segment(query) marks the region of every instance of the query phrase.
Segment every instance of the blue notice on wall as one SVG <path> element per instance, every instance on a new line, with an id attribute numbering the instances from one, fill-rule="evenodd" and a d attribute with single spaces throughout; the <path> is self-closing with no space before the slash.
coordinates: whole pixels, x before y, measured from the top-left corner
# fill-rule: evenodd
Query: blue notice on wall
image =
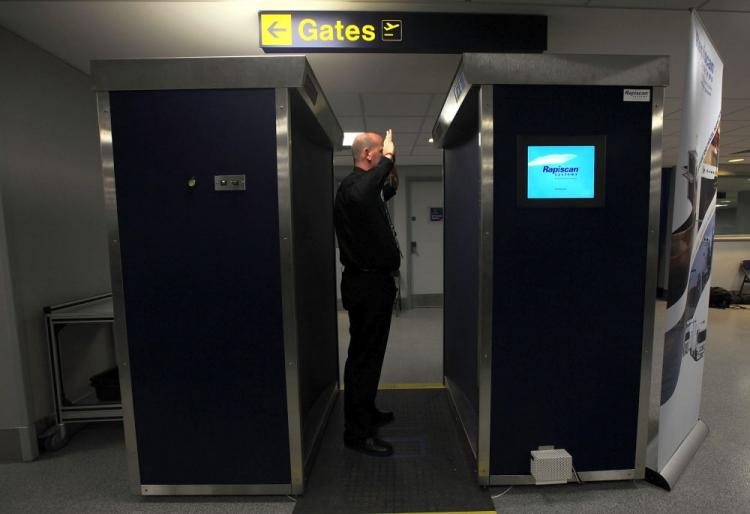
<path id="1" fill-rule="evenodd" d="M 436 222 L 437 221 L 442 221 L 444 216 L 443 211 L 443 207 L 430 207 L 430 221 Z"/>
<path id="2" fill-rule="evenodd" d="M 528 148 L 528 184 L 527 199 L 593 199 L 595 194 L 595 146 L 530 146 Z"/>

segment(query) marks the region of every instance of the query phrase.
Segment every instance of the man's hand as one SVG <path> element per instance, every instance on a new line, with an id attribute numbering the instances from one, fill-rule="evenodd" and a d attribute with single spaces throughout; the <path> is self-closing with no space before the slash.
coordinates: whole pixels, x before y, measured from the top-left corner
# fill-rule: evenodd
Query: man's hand
<path id="1" fill-rule="evenodd" d="M 392 133 L 392 129 L 387 129 L 386 134 L 383 145 L 383 154 L 385 155 L 389 154 L 392 159 L 395 154 L 395 146 L 393 142 Z"/>

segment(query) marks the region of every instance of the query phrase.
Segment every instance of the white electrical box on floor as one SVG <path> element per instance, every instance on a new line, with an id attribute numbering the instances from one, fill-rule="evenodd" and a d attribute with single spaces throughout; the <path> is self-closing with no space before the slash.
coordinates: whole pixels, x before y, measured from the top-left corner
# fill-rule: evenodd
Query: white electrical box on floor
<path id="1" fill-rule="evenodd" d="M 541 450 L 531 451 L 530 469 L 536 485 L 563 484 L 567 483 L 572 476 L 572 457 L 565 449 L 547 449 Z"/>

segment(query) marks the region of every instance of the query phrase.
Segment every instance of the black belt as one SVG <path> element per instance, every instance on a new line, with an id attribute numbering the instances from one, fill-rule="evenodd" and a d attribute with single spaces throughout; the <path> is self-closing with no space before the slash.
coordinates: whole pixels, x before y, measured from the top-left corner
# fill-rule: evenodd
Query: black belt
<path id="1" fill-rule="evenodd" d="M 394 272 L 387 270 L 374 268 L 374 269 L 363 268 L 345 267 L 343 272 L 362 273 L 374 273 L 391 274 Z"/>

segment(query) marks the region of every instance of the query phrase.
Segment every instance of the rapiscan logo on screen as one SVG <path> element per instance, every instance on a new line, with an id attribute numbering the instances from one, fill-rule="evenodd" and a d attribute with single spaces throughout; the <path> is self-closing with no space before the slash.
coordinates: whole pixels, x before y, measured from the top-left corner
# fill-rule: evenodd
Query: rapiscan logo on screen
<path id="1" fill-rule="evenodd" d="M 593 199 L 595 195 L 595 146 L 531 146 L 527 147 L 528 199 Z"/>

